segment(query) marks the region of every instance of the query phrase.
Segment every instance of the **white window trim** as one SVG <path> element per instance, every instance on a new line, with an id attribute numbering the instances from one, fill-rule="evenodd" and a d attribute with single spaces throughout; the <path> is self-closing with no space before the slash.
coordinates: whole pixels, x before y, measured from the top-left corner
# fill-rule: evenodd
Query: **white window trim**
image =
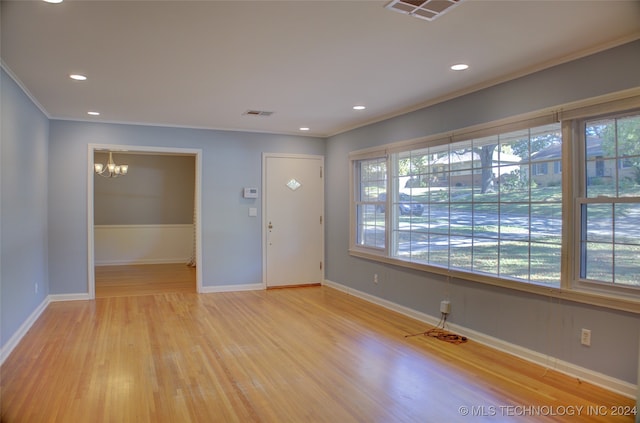
<path id="1" fill-rule="evenodd" d="M 350 209 L 350 222 L 349 251 L 359 252 L 363 254 L 372 255 L 375 257 L 383 257 L 388 255 L 389 241 L 387 230 L 389 223 L 389 213 L 385 213 L 385 247 L 381 248 L 372 246 L 364 246 L 357 243 L 357 206 L 361 203 L 356 200 L 359 193 L 359 183 L 355 163 L 362 160 L 381 159 L 385 159 L 388 173 L 389 165 L 389 156 L 386 149 L 374 148 L 351 153 L 349 156 L 349 161 L 350 183 L 349 187 Z M 386 198 L 386 203 L 387 210 L 389 203 L 389 195 Z M 389 184 L 387 176 L 387 186 Z"/>

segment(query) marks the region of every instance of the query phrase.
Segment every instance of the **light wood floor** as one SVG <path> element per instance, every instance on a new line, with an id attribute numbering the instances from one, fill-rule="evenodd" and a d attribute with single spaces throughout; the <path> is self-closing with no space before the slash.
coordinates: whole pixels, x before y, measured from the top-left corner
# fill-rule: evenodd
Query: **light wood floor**
<path id="1" fill-rule="evenodd" d="M 175 264 L 155 264 L 135 265 L 95 266 L 95 288 L 96 298 L 103 298 L 121 296 L 129 296 L 179 292 L 196 292 L 196 269 L 181 263 Z"/>
<path id="2" fill-rule="evenodd" d="M 634 419 L 587 415 L 587 408 L 609 411 L 612 406 L 633 406 L 632 400 L 487 348 L 471 340 L 459 346 L 423 336 L 404 338 L 408 334 L 425 331 L 424 324 L 326 287 L 210 294 L 170 293 L 51 303 L 0 369 L 1 423 L 76 422 L 319 422 L 338 423 L 361 422 L 511 422 L 515 421 L 630 422 Z M 530 416 L 536 409 L 545 414 L 563 412 L 561 406 L 584 407 L 580 415 L 567 416 Z M 464 416 L 468 411 L 485 417 Z"/>

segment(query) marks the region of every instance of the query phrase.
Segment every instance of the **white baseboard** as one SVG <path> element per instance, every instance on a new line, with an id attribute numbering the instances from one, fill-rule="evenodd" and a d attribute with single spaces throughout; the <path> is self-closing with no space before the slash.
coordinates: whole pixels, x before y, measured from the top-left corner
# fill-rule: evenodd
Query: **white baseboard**
<path id="1" fill-rule="evenodd" d="M 0 350 L 0 366 L 1 366 L 28 331 L 46 308 L 50 302 L 49 297 L 46 297 L 36 308 L 23 323 L 13 335 Z"/>
<path id="2" fill-rule="evenodd" d="M 515 356 L 549 369 L 554 370 L 631 398 L 636 399 L 638 386 L 580 366 L 528 349 L 476 331 L 448 322 L 448 326 L 453 332 L 495 349 Z M 325 280 L 323 285 L 336 289 L 420 321 L 432 326 L 438 325 L 439 319 L 429 315 L 335 282 Z"/>
<path id="3" fill-rule="evenodd" d="M 74 294 L 53 294 L 48 297 L 50 302 L 68 301 L 89 300 L 93 299 L 87 293 L 78 293 Z"/>
<path id="4" fill-rule="evenodd" d="M 141 259 L 123 260 L 119 260 L 95 261 L 95 266 L 109 266 L 132 265 L 161 264 L 184 264 L 189 263 L 190 257 L 181 257 L 183 258 L 165 259 Z"/>
<path id="5" fill-rule="evenodd" d="M 227 292 L 244 291 L 265 290 L 264 284 L 258 283 L 256 284 L 244 284 L 232 285 L 210 286 L 203 286 L 200 293 L 214 293 Z"/>

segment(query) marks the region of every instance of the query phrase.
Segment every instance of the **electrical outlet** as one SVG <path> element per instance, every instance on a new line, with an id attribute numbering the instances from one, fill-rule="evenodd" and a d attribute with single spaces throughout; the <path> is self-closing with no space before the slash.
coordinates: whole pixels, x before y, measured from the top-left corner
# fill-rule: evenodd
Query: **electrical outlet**
<path id="1" fill-rule="evenodd" d="M 38 294 L 39 287 L 37 281 L 35 284 L 35 294 Z"/>
<path id="2" fill-rule="evenodd" d="M 590 346 L 591 344 L 591 330 L 582 328 L 584 329 L 581 330 L 581 344 L 586 346 Z"/>
<path id="3" fill-rule="evenodd" d="M 451 311 L 451 304 L 449 300 L 442 300 L 440 304 L 440 309 L 441 313 L 445 314 L 449 314 Z"/>
<path id="4" fill-rule="evenodd" d="M 374 284 L 378 284 L 378 274 L 376 274 L 378 273 L 374 274 L 373 279 Z"/>

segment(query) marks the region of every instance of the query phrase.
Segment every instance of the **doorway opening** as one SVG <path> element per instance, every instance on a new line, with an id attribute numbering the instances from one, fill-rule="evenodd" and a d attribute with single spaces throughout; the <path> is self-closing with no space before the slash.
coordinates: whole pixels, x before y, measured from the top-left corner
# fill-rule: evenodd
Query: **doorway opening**
<path id="1" fill-rule="evenodd" d="M 88 226 L 88 298 L 111 296 L 124 296 L 171 292 L 202 292 L 201 213 L 201 172 L 202 150 L 196 149 L 90 144 L 88 148 L 87 218 Z M 95 174 L 94 165 L 103 161 L 101 155 L 107 156 L 108 152 L 112 152 L 117 164 L 131 162 L 127 175 L 111 180 L 93 179 L 102 177 Z M 188 171 L 175 180 L 169 178 L 157 169 L 165 163 L 191 163 L 191 180 Z M 186 197 L 166 201 L 165 191 L 177 193 L 186 187 L 189 192 Z M 158 185 L 155 191 L 150 189 L 141 193 L 133 188 L 136 184 L 144 187 Z M 185 212 L 194 217 L 191 224 L 184 224 Z M 128 179 L 137 173 L 148 180 L 136 181 Z M 191 257 L 176 258 L 185 253 Z M 156 163 L 145 166 L 140 163 Z M 119 182 L 120 192 L 115 188 Z"/>

